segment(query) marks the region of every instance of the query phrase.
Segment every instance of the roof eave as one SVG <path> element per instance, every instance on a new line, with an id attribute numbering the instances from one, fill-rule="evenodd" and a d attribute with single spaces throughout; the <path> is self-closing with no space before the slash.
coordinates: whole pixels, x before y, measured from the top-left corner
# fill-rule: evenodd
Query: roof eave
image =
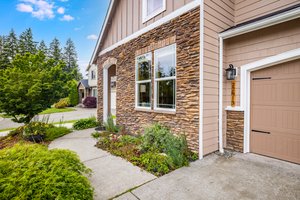
<path id="1" fill-rule="evenodd" d="M 103 38 L 104 33 L 109 19 L 112 13 L 112 9 L 117 1 L 115 0 L 111 0 L 110 3 L 109 7 L 106 14 L 104 22 L 101 29 L 100 34 L 98 37 L 97 42 L 95 47 L 90 61 L 88 67 L 87 65 L 86 71 L 88 71 L 90 67 L 94 62 L 95 59 L 97 55 L 96 55 L 98 51 L 100 45 Z"/>

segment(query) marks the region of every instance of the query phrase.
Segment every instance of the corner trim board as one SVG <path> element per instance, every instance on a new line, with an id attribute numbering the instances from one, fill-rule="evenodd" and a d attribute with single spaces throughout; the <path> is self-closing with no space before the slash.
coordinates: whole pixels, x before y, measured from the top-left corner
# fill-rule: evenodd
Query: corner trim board
<path id="1" fill-rule="evenodd" d="M 203 159 L 204 152 L 203 141 L 203 87 L 204 89 L 203 85 L 204 81 L 203 82 L 204 76 L 203 78 L 204 66 L 204 21 L 204 0 L 201 0 L 200 7 L 200 45 L 199 49 L 200 53 L 199 58 L 199 66 L 200 64 L 199 75 L 199 159 Z"/>

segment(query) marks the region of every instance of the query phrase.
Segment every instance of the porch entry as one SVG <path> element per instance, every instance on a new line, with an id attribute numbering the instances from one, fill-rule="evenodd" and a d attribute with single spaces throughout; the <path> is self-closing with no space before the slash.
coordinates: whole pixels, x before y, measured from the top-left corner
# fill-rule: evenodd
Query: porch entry
<path id="1" fill-rule="evenodd" d="M 103 121 L 106 122 L 108 117 L 108 116 L 113 115 L 115 116 L 116 114 L 116 85 L 117 87 L 116 65 L 114 64 L 108 64 L 104 66 L 103 71 Z"/>
<path id="2" fill-rule="evenodd" d="M 255 153 L 277 158 L 300 164 L 300 59 L 291 61 L 255 71 L 251 73 L 251 100 L 250 145 L 250 151 Z"/>

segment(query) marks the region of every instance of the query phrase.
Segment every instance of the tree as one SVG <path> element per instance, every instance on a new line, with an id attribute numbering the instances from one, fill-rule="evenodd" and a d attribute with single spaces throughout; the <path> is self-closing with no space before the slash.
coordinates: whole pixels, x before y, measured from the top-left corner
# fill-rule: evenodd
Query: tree
<path id="1" fill-rule="evenodd" d="M 64 67 L 65 72 L 66 72 L 72 75 L 72 77 L 78 81 L 81 79 L 82 79 L 82 75 L 80 72 L 77 62 L 77 54 L 74 42 L 69 38 L 66 43 L 65 47 L 64 48 L 64 52 L 63 59 L 66 64 L 65 69 Z"/>
<path id="2" fill-rule="evenodd" d="M 43 39 L 39 44 L 38 49 L 40 51 L 46 55 L 47 57 L 48 53 L 48 49 Z"/>
<path id="3" fill-rule="evenodd" d="M 67 83 L 68 93 L 68 98 L 70 99 L 70 103 L 72 106 L 76 106 L 79 102 L 78 87 L 77 89 L 78 82 L 76 80 L 72 80 Z"/>
<path id="4" fill-rule="evenodd" d="M 33 36 L 31 28 L 29 28 L 22 32 L 19 38 L 19 46 L 18 44 L 19 49 L 19 53 L 23 55 L 26 53 L 28 53 L 35 54 L 37 50 L 36 45 L 36 44 L 33 40 Z"/>
<path id="5" fill-rule="evenodd" d="M 50 44 L 49 53 L 49 57 L 53 59 L 58 63 L 61 59 L 62 61 L 62 51 L 60 47 L 60 43 L 58 39 L 56 38 L 54 38 L 52 42 Z"/>
<path id="6" fill-rule="evenodd" d="M 9 34 L 8 36 L 4 36 L 2 40 L 3 40 L 3 43 L 2 52 L 0 55 L 0 69 L 4 69 L 10 66 L 11 66 L 11 62 L 14 58 L 18 52 L 18 42 L 17 37 L 13 29 L 12 29 Z"/>
<path id="7" fill-rule="evenodd" d="M 64 65 L 61 63 L 57 63 L 52 59 L 46 59 L 46 56 L 41 52 L 35 54 L 26 53 L 25 55 L 17 55 L 13 61 L 12 66 L 0 71 L 0 110 L 13 117 L 13 121 L 20 123 L 29 123 L 34 116 L 46 109 L 56 102 L 66 94 L 63 87 L 67 82 L 67 76 L 62 69 Z"/>

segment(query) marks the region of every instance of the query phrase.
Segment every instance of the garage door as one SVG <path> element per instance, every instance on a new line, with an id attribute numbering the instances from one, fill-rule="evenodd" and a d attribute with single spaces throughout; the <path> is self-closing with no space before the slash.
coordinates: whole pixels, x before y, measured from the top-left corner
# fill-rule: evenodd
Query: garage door
<path id="1" fill-rule="evenodd" d="M 251 73 L 251 118 L 250 151 L 254 153 L 260 154 L 280 159 L 300 164 L 300 60 L 296 60 L 259 70 Z"/>

